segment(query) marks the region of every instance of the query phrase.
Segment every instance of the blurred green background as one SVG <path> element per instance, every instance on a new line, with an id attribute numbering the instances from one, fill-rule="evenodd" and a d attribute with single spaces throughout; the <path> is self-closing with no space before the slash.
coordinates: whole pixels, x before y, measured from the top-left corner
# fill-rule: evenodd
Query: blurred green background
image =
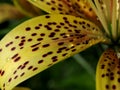
<path id="1" fill-rule="evenodd" d="M 95 90 L 95 72 L 96 66 L 100 55 L 102 51 L 101 50 L 99 45 L 97 45 L 90 48 L 85 51 L 80 53 L 81 56 L 84 57 L 85 61 L 91 66 L 94 72 L 94 73 L 90 74 L 89 72 L 72 57 L 55 65 L 48 69 L 27 80 L 20 84 L 18 85 L 21 86 L 25 86 L 31 88 L 33 90 Z M 25 18 L 20 19 L 22 20 L 12 20 L 6 21 L 0 24 L 0 39 L 7 33 L 11 30 L 16 26 L 24 21 L 28 19 L 27 17 Z M 8 3 L 12 4 L 13 3 L 9 0 L 0 0 L 0 3 Z M 86 65 L 82 65 L 86 67 L 88 66 Z M 79 60 L 81 60 L 80 58 Z"/>

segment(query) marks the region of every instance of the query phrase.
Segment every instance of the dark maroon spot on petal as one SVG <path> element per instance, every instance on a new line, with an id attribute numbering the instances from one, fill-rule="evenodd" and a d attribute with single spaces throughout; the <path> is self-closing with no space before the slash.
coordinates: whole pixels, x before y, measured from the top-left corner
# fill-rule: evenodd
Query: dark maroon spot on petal
<path id="1" fill-rule="evenodd" d="M 40 27 L 36 26 L 35 28 L 36 30 L 40 29 Z"/>
<path id="2" fill-rule="evenodd" d="M 45 33 L 41 33 L 40 36 L 45 36 Z"/>
<path id="3" fill-rule="evenodd" d="M 39 68 L 36 67 L 32 69 L 34 70 L 33 71 L 37 70 Z"/>
<path id="4" fill-rule="evenodd" d="M 27 61 L 23 64 L 26 65 L 30 62 L 28 61 Z"/>
<path id="5" fill-rule="evenodd" d="M 19 65 L 17 69 L 20 69 L 22 66 L 23 65 Z"/>
<path id="6" fill-rule="evenodd" d="M 66 56 L 67 54 L 68 53 L 64 53 L 63 55 L 62 53 L 62 56 Z"/>
<path id="7" fill-rule="evenodd" d="M 2 71 L 1 74 L 1 76 L 3 76 L 5 72 L 6 71 Z"/>
<path id="8" fill-rule="evenodd" d="M 109 85 L 106 85 L 106 89 L 109 89 Z"/>
<path id="9" fill-rule="evenodd" d="M 25 39 L 25 36 L 22 36 L 21 39 Z"/>
<path id="10" fill-rule="evenodd" d="M 32 29 L 30 27 L 25 27 L 27 28 L 24 30 L 29 31 Z"/>
<path id="11" fill-rule="evenodd" d="M 20 45 L 18 46 L 23 46 L 25 44 L 22 42 L 18 44 Z"/>
<path id="12" fill-rule="evenodd" d="M 61 28 L 61 26 L 59 25 L 55 26 L 58 28 Z"/>
<path id="13" fill-rule="evenodd" d="M 120 83 L 120 78 L 118 78 L 118 82 Z"/>
<path id="14" fill-rule="evenodd" d="M 55 10 L 57 9 L 53 7 L 50 9 Z"/>
<path id="15" fill-rule="evenodd" d="M 55 62 L 59 59 L 54 59 L 51 61 Z"/>
<path id="16" fill-rule="evenodd" d="M 31 37 L 30 39 L 26 40 L 29 42 L 32 41 Z"/>
<path id="17" fill-rule="evenodd" d="M 51 1 L 51 2 L 55 4 L 55 1 Z"/>
<path id="18" fill-rule="evenodd" d="M 21 40 L 21 43 L 23 43 L 27 40 Z"/>
<path id="19" fill-rule="evenodd" d="M 54 25 L 58 24 L 56 22 L 52 22 L 53 26 Z"/>
<path id="20" fill-rule="evenodd" d="M 15 74 L 17 73 L 17 70 L 16 70 L 12 73 Z"/>
<path id="21" fill-rule="evenodd" d="M 23 65 L 21 68 L 21 70 L 25 68 L 27 66 Z"/>
<path id="22" fill-rule="evenodd" d="M 39 60 L 38 63 L 39 64 L 43 63 L 44 60 Z"/>
<path id="23" fill-rule="evenodd" d="M 50 18 L 50 16 L 45 16 L 46 18 Z"/>
<path id="24" fill-rule="evenodd" d="M 43 54 L 42 57 L 46 57 L 47 55 L 48 54 Z"/>
<path id="25" fill-rule="evenodd" d="M 66 35 L 66 33 L 62 33 L 59 35 L 64 36 Z"/>
<path id="26" fill-rule="evenodd" d="M 39 24 L 39 26 L 42 26 L 42 24 Z"/>
<path id="27" fill-rule="evenodd" d="M 67 48 L 68 47 L 62 47 L 57 50 L 60 51 L 61 51 Z"/>
<path id="28" fill-rule="evenodd" d="M 57 57 L 58 56 L 53 56 L 52 59 L 56 59 Z"/>
<path id="29" fill-rule="evenodd" d="M 39 45 L 41 43 L 38 43 L 33 45 L 30 47 L 35 47 Z"/>
<path id="30" fill-rule="evenodd" d="M 51 45 L 49 44 L 44 44 L 43 47 L 47 47 Z"/>
<path id="31" fill-rule="evenodd" d="M 36 36 L 38 34 L 36 33 L 32 33 L 31 36 Z"/>
<path id="32" fill-rule="evenodd" d="M 0 49 L 0 52 L 2 52 L 2 49 Z"/>
<path id="33" fill-rule="evenodd" d="M 50 67 L 51 65 L 52 67 L 52 62 L 51 64 L 46 65 Z"/>
<path id="34" fill-rule="evenodd" d="M 61 53 L 63 51 L 60 50 L 58 51 L 57 52 L 57 53 Z"/>
<path id="35" fill-rule="evenodd" d="M 65 43 L 63 42 L 59 42 L 58 45 L 63 45 Z"/>
<path id="36" fill-rule="evenodd" d="M 39 41 L 43 40 L 43 38 L 38 38 L 37 41 Z"/>
<path id="37" fill-rule="evenodd" d="M 104 69 L 105 65 L 101 65 L 101 69 Z"/>
<path id="38" fill-rule="evenodd" d="M 65 25 L 62 21 L 60 24 L 61 25 Z"/>
<path id="39" fill-rule="evenodd" d="M 3 87 L 5 87 L 6 86 L 4 82 Z"/>
<path id="40" fill-rule="evenodd" d="M 58 40 L 60 38 L 54 38 L 51 40 Z"/>
<path id="41" fill-rule="evenodd" d="M 110 77 L 110 80 L 114 80 L 114 77 Z"/>
<path id="42" fill-rule="evenodd" d="M 13 51 L 17 48 L 15 47 L 13 47 L 12 46 L 11 51 Z"/>
<path id="43" fill-rule="evenodd" d="M 13 59 L 17 57 L 18 56 L 18 52 L 17 54 L 13 55 L 11 59 Z"/>
<path id="44" fill-rule="evenodd" d="M 7 81 L 10 82 L 12 81 L 12 78 L 11 78 Z"/>
<path id="45" fill-rule="evenodd" d="M 16 62 L 20 60 L 22 58 L 20 57 L 16 57 L 18 58 L 14 59 L 14 62 Z"/>
<path id="46" fill-rule="evenodd" d="M 0 75 L 2 72 L 2 70 L 0 70 Z"/>
<path id="47" fill-rule="evenodd" d="M 116 89 L 116 85 L 114 85 L 113 84 L 112 89 Z"/>
<path id="48" fill-rule="evenodd" d="M 14 43 L 12 41 L 8 43 L 5 45 L 7 47 L 11 45 L 12 44 Z"/>
<path id="49" fill-rule="evenodd" d="M 46 3 L 47 5 L 51 5 L 51 3 L 47 2 Z"/>
<path id="50" fill-rule="evenodd" d="M 18 75 L 17 75 L 13 78 L 16 79 L 18 78 Z"/>
<path id="51" fill-rule="evenodd" d="M 49 55 L 53 53 L 51 50 L 50 52 L 46 53 Z"/>
<path id="52" fill-rule="evenodd" d="M 33 47 L 32 51 L 36 51 L 40 48 L 38 47 L 34 48 Z"/>
<path id="53" fill-rule="evenodd" d="M 30 66 L 29 65 L 28 70 L 30 70 L 34 67 L 32 66 Z"/>
<path id="54" fill-rule="evenodd" d="M 63 17 L 64 20 L 67 20 L 67 17 Z"/>
<path id="55" fill-rule="evenodd" d="M 105 77 L 105 74 L 102 74 L 101 77 Z"/>
<path id="56" fill-rule="evenodd" d="M 22 77 L 25 73 L 23 72 L 20 76 Z"/>
<path id="57" fill-rule="evenodd" d="M 25 47 L 20 47 L 20 49 L 23 49 Z"/>
<path id="58" fill-rule="evenodd" d="M 76 24 L 78 23 L 77 20 L 72 21 Z"/>
<path id="59" fill-rule="evenodd" d="M 20 36 L 16 36 L 15 39 L 18 39 L 19 37 Z"/>
<path id="60" fill-rule="evenodd" d="M 61 31 L 58 29 L 53 30 L 56 32 L 57 32 Z"/>
<path id="61" fill-rule="evenodd" d="M 76 49 L 73 49 L 72 52 L 76 51 Z"/>
<path id="62" fill-rule="evenodd" d="M 49 36 L 50 37 L 54 37 L 55 36 L 55 32 L 51 32 Z"/>

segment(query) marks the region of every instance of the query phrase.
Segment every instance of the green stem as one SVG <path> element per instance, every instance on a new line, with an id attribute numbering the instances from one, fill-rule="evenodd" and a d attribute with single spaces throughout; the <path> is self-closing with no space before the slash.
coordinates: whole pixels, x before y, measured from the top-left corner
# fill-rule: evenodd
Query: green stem
<path id="1" fill-rule="evenodd" d="M 94 79 L 95 77 L 95 73 L 93 69 L 87 61 L 86 63 L 86 61 L 81 55 L 77 54 L 72 57 L 86 70 Z"/>

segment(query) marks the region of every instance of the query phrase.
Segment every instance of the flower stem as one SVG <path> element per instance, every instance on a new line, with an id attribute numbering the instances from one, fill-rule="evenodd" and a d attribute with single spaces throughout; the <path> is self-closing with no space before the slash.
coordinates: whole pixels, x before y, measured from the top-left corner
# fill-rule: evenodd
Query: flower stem
<path id="1" fill-rule="evenodd" d="M 77 54 L 72 57 L 86 70 L 94 79 L 95 77 L 95 73 L 93 69 L 90 65 L 90 64 L 86 62 L 86 61 L 81 55 Z"/>

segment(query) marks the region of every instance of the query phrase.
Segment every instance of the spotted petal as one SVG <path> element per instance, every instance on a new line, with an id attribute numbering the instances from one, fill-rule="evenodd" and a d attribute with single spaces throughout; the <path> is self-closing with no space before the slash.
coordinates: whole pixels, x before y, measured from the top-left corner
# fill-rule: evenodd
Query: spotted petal
<path id="1" fill-rule="evenodd" d="M 42 13 L 41 10 L 30 3 L 26 0 L 13 0 L 14 3 L 19 10 L 24 14 L 31 17 L 40 15 Z"/>
<path id="2" fill-rule="evenodd" d="M 107 50 L 103 53 L 97 66 L 97 72 L 96 79 L 97 85 L 96 90 L 120 90 L 120 62 L 116 53 L 113 49 L 109 49 Z"/>
<path id="3" fill-rule="evenodd" d="M 10 90 L 15 86 L 21 82 L 44 70 L 49 67 L 56 63 L 69 57 L 77 53 L 86 49 L 87 48 L 104 40 L 103 36 L 98 27 L 97 27 L 92 23 L 81 18 L 68 15 L 60 15 L 56 14 L 58 15 L 52 15 L 40 16 L 27 21 L 18 26 L 9 33 L 1 40 L 0 45 L 0 87 L 4 90 Z"/>
<path id="4" fill-rule="evenodd" d="M 100 22 L 99 22 L 95 13 L 90 5 L 91 4 L 87 1 L 89 0 L 71 0 L 72 4 L 72 8 L 73 6 L 74 10 L 78 15 L 79 16 L 80 16 L 94 22 L 95 23 L 97 23 L 100 27 Z"/>
<path id="5" fill-rule="evenodd" d="M 72 15 L 79 16 L 86 18 L 93 21 L 97 21 L 97 17 L 96 14 L 95 14 L 87 0 L 27 0 L 30 2 L 43 10 L 44 10 L 49 13 L 59 13 Z"/>
<path id="6" fill-rule="evenodd" d="M 74 10 L 72 6 L 72 2 L 69 0 L 28 0 L 28 1 L 41 9 L 49 13 L 55 13 L 62 14 L 66 14 L 77 15 L 77 14 Z"/>

